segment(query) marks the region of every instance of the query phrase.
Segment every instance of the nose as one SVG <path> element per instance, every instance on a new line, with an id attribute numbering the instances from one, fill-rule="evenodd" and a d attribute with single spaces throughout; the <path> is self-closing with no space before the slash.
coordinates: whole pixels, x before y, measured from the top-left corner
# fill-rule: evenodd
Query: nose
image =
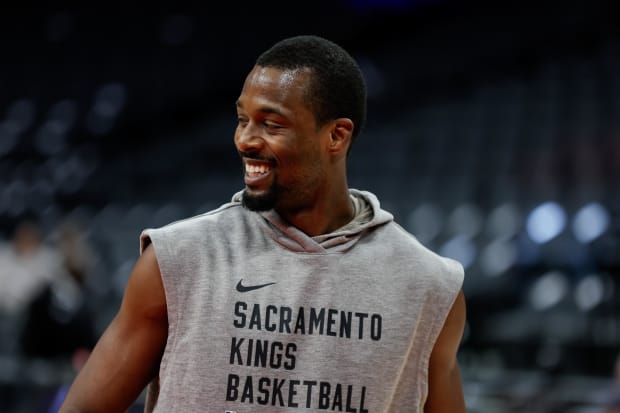
<path id="1" fill-rule="evenodd" d="M 237 149 L 241 152 L 253 152 L 258 151 L 263 143 L 263 141 L 259 133 L 260 129 L 254 124 L 255 123 L 251 121 L 244 125 L 238 125 L 236 130 L 234 139 Z"/>

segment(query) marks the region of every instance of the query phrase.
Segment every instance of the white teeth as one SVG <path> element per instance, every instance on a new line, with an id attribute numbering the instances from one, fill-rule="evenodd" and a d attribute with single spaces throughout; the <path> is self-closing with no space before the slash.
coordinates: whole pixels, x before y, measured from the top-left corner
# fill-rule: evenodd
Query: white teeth
<path id="1" fill-rule="evenodd" d="M 269 171 L 270 169 L 268 166 L 264 165 L 254 165 L 246 164 L 246 172 L 250 174 L 263 174 Z"/>

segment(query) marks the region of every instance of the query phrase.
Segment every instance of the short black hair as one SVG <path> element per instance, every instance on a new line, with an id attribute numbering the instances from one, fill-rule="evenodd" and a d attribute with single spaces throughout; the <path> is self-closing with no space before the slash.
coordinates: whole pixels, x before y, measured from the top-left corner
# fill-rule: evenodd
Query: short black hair
<path id="1" fill-rule="evenodd" d="M 366 115 L 366 88 L 362 72 L 358 65 L 351 55 L 340 46 L 329 40 L 314 35 L 305 35 L 288 38 L 280 41 L 259 56 L 256 62 L 257 66 L 277 68 L 287 70 L 306 68 L 311 70 L 311 81 L 306 91 L 306 97 L 309 104 L 309 109 L 313 112 L 318 125 L 322 125 L 331 120 L 343 117 L 351 119 L 354 125 L 352 140 L 357 136 L 364 126 Z"/>

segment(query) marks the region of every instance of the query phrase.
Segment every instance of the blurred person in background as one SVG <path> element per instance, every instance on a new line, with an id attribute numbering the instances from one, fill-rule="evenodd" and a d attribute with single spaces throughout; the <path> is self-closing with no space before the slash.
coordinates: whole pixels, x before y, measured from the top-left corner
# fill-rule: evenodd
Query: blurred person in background
<path id="1" fill-rule="evenodd" d="M 56 231 L 56 241 L 63 270 L 35 296 L 28 307 L 27 316 L 21 340 L 24 353 L 29 356 L 46 357 L 72 357 L 75 352 L 90 351 L 96 342 L 93 317 L 88 306 L 85 285 L 93 269 L 92 266 L 95 262 L 95 256 L 77 224 L 71 221 L 65 221 Z"/>
<path id="2" fill-rule="evenodd" d="M 238 123 L 234 140 L 245 170 L 245 188 L 219 209 L 141 234 L 141 254 L 128 281 L 121 307 L 69 391 L 61 412 L 121 412 L 127 409 L 150 382 L 146 410 L 159 412 L 292 411 L 299 409 L 370 412 L 389 411 L 403 412 L 460 413 L 465 411 L 457 354 L 465 323 L 465 304 L 462 292 L 463 268 L 457 262 L 435 255 L 397 225 L 372 193 L 347 188 L 346 162 L 351 144 L 364 125 L 367 95 L 361 70 L 351 56 L 338 45 L 316 36 L 301 36 L 283 40 L 261 55 L 246 79 L 237 102 Z"/>
<path id="3" fill-rule="evenodd" d="M 62 260 L 57 250 L 44 243 L 40 225 L 35 218 L 30 216 L 21 218 L 15 228 L 9 242 L 5 245 L 0 245 L 0 310 L 10 315 L 16 316 L 22 314 L 37 295 L 62 272 Z"/>
<path id="4" fill-rule="evenodd" d="M 79 223 L 73 219 L 67 219 L 53 230 L 49 238 L 55 250 L 60 267 L 57 274 L 38 290 L 22 311 L 23 315 L 17 334 L 19 342 L 19 352 L 21 356 L 46 360 L 52 366 L 59 368 L 70 367 L 77 373 L 86 361 L 96 341 L 95 325 L 91 302 L 93 295 L 87 287 L 87 283 L 95 270 L 98 260 Z M 66 383 L 53 390 L 54 395 L 44 394 L 39 401 L 40 405 L 49 406 L 48 412 L 57 412 L 70 386 Z"/>

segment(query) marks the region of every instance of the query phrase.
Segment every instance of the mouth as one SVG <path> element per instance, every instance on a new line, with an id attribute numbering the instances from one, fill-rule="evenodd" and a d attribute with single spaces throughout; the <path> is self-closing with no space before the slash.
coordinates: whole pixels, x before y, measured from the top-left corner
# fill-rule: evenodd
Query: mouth
<path id="1" fill-rule="evenodd" d="M 246 158 L 244 161 L 245 181 L 246 185 L 256 185 L 268 177 L 272 173 L 273 169 L 272 165 L 268 162 L 255 160 Z"/>

